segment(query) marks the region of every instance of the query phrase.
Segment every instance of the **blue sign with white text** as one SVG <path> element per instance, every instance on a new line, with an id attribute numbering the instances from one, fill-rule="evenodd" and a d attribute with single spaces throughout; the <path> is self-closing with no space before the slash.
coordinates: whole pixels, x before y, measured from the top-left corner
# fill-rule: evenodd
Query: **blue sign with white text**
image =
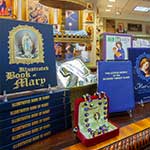
<path id="1" fill-rule="evenodd" d="M 128 51 L 129 58 L 132 62 L 133 68 L 134 86 L 135 98 L 137 102 L 149 102 L 150 100 L 150 48 L 129 48 Z"/>
<path id="2" fill-rule="evenodd" d="M 133 83 L 132 70 L 132 66 L 130 61 L 102 61 L 98 62 L 98 91 L 105 91 L 109 98 L 109 112 L 116 112 L 127 111 L 133 109 L 135 105 L 134 98 Z"/>

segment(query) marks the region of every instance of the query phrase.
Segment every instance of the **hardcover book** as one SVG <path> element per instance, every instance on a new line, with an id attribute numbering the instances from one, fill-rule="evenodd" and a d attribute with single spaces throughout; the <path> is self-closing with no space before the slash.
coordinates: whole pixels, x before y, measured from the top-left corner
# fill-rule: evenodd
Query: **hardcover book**
<path id="1" fill-rule="evenodd" d="M 109 97 L 110 98 L 109 105 L 109 112 L 116 112 L 127 111 L 132 110 L 135 106 L 133 84 L 132 65 L 130 61 L 101 61 L 99 62 L 98 63 L 98 91 L 105 91 Z"/>
<path id="2" fill-rule="evenodd" d="M 149 102 L 150 100 L 150 48 L 129 48 L 128 50 L 129 60 L 131 60 L 132 61 L 134 82 L 134 88 L 135 98 L 136 102 Z"/>
<path id="3" fill-rule="evenodd" d="M 132 45 L 132 36 L 127 34 L 117 34 L 107 33 L 103 33 L 102 35 L 101 33 L 100 40 L 101 50 L 102 56 L 101 56 L 103 60 L 126 60 L 128 59 L 127 48 L 130 48 Z"/>
<path id="4" fill-rule="evenodd" d="M 13 20 L 5 19 L 0 19 L 0 32 L 5 34 L 0 34 L 0 75 L 1 95 L 4 91 L 7 93 L 11 93 L 29 90 L 37 89 L 47 87 L 49 86 L 47 85 L 56 86 L 57 82 L 56 79 L 56 74 L 55 57 L 54 50 L 52 26 L 47 24 L 42 24 L 27 22 Z"/>

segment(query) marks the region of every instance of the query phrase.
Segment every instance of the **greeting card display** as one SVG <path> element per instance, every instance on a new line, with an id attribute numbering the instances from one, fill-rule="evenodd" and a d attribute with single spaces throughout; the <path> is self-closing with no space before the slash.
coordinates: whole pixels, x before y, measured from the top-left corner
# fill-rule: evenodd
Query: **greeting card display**
<path id="1" fill-rule="evenodd" d="M 100 92 L 102 93 L 96 93 L 95 95 L 91 96 L 87 94 L 85 95 L 81 98 L 76 99 L 75 103 L 74 116 L 75 129 L 77 137 L 81 140 L 81 142 L 87 146 L 91 146 L 98 143 L 110 138 L 111 138 L 119 134 L 119 127 L 108 119 L 108 98 L 104 92 Z"/>

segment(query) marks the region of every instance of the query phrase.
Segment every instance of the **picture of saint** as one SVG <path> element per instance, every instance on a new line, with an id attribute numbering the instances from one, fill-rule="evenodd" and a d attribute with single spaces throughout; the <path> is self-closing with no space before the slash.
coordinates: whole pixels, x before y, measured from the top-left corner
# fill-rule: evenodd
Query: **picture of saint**
<path id="1" fill-rule="evenodd" d="M 144 75 L 146 77 L 150 77 L 150 58 L 145 58 L 147 57 L 143 58 L 142 58 L 140 62 L 139 67 L 141 71 L 142 75 Z"/>
<path id="2" fill-rule="evenodd" d="M 79 27 L 78 22 L 78 17 L 79 19 L 78 12 L 77 11 L 67 10 L 66 13 L 66 20 L 65 29 L 68 30 L 78 30 L 78 25 Z"/>
<path id="3" fill-rule="evenodd" d="M 125 52 L 123 48 L 122 49 L 122 44 L 119 40 L 118 43 L 117 41 L 114 48 L 113 46 L 114 60 L 124 60 L 125 58 Z"/>
<path id="4" fill-rule="evenodd" d="M 32 52 L 34 45 L 32 40 L 29 34 L 30 33 L 25 33 L 22 38 L 22 47 L 25 57 L 30 58 L 32 56 Z"/>
<path id="5" fill-rule="evenodd" d="M 32 32 L 28 30 L 22 30 L 18 32 L 17 31 L 15 38 L 15 44 L 16 57 L 21 59 L 22 58 L 33 58 L 31 59 L 38 57 L 38 41 L 35 34 Z"/>
<path id="6" fill-rule="evenodd" d="M 48 23 L 49 21 L 49 11 L 48 7 L 46 7 L 37 2 L 31 1 L 29 0 L 29 14 L 28 18 L 29 16 L 29 21 L 33 22 L 42 23 Z"/>
<path id="7" fill-rule="evenodd" d="M 92 12 L 88 12 L 86 15 L 86 22 L 94 22 L 94 13 Z"/>
<path id="8" fill-rule="evenodd" d="M 62 43 L 55 43 L 54 46 L 56 59 L 61 59 L 62 57 L 62 51 L 63 51 L 62 47 Z"/>
<path id="9" fill-rule="evenodd" d="M 0 0 L 0 15 L 5 15 L 6 9 L 6 1 L 4 0 Z"/>
<path id="10" fill-rule="evenodd" d="M 11 16 L 12 14 L 12 0 L 0 0 L 0 16 Z"/>

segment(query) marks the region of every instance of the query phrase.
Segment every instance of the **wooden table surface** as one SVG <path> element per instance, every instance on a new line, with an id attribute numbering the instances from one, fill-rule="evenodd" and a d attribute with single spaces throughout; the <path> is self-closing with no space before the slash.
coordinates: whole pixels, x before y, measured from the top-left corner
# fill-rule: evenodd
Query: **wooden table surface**
<path id="1" fill-rule="evenodd" d="M 71 146 L 64 148 L 64 150 L 95 150 L 100 149 L 115 142 L 119 141 L 128 137 L 135 134 L 148 128 L 150 128 L 150 117 L 147 118 L 128 125 L 120 128 L 119 133 L 119 135 L 112 138 L 96 145 L 89 147 L 84 146 L 82 143 L 75 144 Z"/>

